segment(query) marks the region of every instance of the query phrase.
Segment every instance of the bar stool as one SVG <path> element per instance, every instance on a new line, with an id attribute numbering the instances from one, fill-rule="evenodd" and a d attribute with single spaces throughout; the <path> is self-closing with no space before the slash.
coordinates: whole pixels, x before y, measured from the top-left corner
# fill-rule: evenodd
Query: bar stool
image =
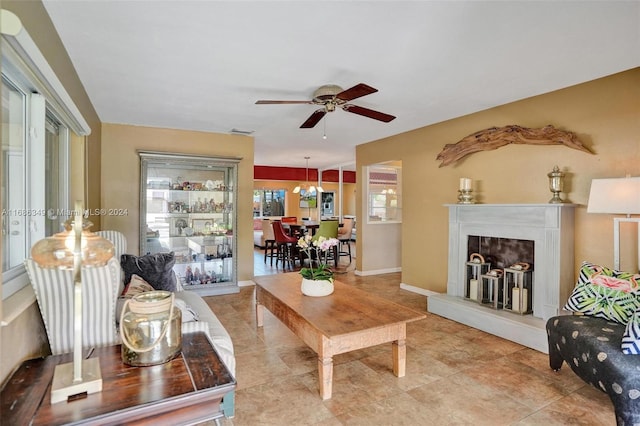
<path id="1" fill-rule="evenodd" d="M 285 234 L 281 221 L 273 221 L 272 224 L 277 252 L 276 255 L 276 267 L 278 266 L 278 262 L 281 261 L 285 269 L 287 262 L 292 269 L 295 264 L 295 259 L 300 257 L 296 256 L 295 245 L 297 242 L 296 238 Z"/>
<path id="2" fill-rule="evenodd" d="M 338 238 L 340 242 L 340 246 L 339 257 L 345 256 L 349 256 L 349 265 L 352 261 L 351 246 L 350 242 L 351 240 L 351 236 L 354 224 L 354 218 L 344 218 L 342 227 L 338 229 Z M 343 245 L 346 245 L 347 250 L 345 251 L 342 249 Z"/>
<path id="3" fill-rule="evenodd" d="M 264 262 L 266 265 L 267 258 L 270 258 L 270 265 L 273 266 L 273 258 L 276 257 L 276 246 L 275 237 L 272 225 L 270 219 L 263 219 L 262 224 L 262 228 L 264 240 L 265 247 L 264 248 Z"/>

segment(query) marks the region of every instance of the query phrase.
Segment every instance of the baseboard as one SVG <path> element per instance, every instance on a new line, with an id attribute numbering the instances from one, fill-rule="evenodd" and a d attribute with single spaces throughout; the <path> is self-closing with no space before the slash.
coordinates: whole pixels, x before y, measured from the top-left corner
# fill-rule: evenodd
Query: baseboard
<path id="1" fill-rule="evenodd" d="M 390 273 L 401 272 L 402 268 L 400 267 L 396 267 L 398 268 L 391 268 L 375 270 L 365 271 L 354 270 L 355 275 L 360 276 L 364 276 L 377 275 Z"/>
<path id="2" fill-rule="evenodd" d="M 400 288 L 408 291 L 422 295 L 427 297 L 440 294 L 440 293 L 414 286 L 403 283 L 400 283 Z"/>

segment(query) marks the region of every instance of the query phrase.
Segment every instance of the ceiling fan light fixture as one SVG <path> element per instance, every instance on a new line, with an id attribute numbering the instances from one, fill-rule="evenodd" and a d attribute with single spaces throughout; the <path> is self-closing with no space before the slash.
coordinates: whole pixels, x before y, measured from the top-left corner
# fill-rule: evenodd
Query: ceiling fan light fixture
<path id="1" fill-rule="evenodd" d="M 338 94 L 344 91 L 340 86 L 336 85 L 328 84 L 329 85 L 324 85 L 317 89 L 313 94 L 313 98 L 316 102 L 321 104 L 328 100 L 332 99 Z"/>
<path id="2" fill-rule="evenodd" d="M 313 94 L 313 98 L 307 101 L 299 100 L 258 100 L 255 104 L 315 104 L 323 107 L 314 111 L 299 128 L 313 128 L 327 113 L 335 111 L 338 108 L 348 112 L 384 122 L 389 122 L 397 117 L 388 114 L 351 104 L 347 103 L 355 99 L 378 92 L 378 90 L 364 83 L 360 83 L 344 91 L 340 86 L 331 84 L 320 86 Z"/>

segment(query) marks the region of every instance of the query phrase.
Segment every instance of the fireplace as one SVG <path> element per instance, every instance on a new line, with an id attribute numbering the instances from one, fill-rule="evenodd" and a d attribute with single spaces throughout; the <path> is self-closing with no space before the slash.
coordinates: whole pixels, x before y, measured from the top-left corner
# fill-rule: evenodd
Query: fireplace
<path id="1" fill-rule="evenodd" d="M 449 242 L 447 294 L 429 296 L 428 310 L 434 313 L 547 353 L 547 343 L 545 325 L 547 319 L 560 313 L 574 285 L 574 204 L 515 204 L 511 205 L 481 204 L 449 204 Z M 517 262 L 524 262 L 533 266 L 531 277 L 534 287 L 531 297 L 530 315 L 518 315 L 498 309 L 491 309 L 469 300 L 465 265 L 472 253 L 481 253 L 483 251 L 495 259 L 496 268 L 508 267 Z M 504 250 L 505 245 L 509 245 L 508 250 Z"/>

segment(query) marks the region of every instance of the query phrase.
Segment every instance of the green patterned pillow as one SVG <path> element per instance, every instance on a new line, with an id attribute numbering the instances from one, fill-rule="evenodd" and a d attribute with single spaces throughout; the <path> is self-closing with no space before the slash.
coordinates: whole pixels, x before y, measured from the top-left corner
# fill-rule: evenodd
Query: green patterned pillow
<path id="1" fill-rule="evenodd" d="M 623 324 L 627 324 L 634 312 L 640 308 L 640 274 L 635 274 L 613 270 L 599 265 L 583 262 L 577 284 L 563 309 L 603 318 Z"/>

